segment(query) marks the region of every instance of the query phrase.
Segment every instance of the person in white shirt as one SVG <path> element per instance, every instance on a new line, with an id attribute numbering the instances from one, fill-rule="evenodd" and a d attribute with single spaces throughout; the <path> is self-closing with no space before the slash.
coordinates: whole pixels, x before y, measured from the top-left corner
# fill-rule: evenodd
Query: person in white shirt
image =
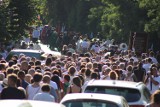
<path id="1" fill-rule="evenodd" d="M 102 74 L 100 79 L 103 80 L 110 80 L 109 73 L 111 70 L 111 68 L 107 67 L 107 69 L 106 67 L 104 71 L 102 71 Z"/>
<path id="2" fill-rule="evenodd" d="M 151 58 L 147 58 L 146 61 L 145 65 L 144 63 L 143 66 L 143 68 L 147 71 L 145 72 L 149 72 L 150 68 L 152 64 L 152 59 Z"/>
<path id="3" fill-rule="evenodd" d="M 36 43 L 40 36 L 40 30 L 38 30 L 37 26 L 36 28 L 33 32 L 32 35 L 32 39 L 33 43 Z"/>
<path id="4" fill-rule="evenodd" d="M 99 47 L 98 43 L 94 43 L 96 44 L 92 45 L 91 50 L 92 50 L 96 53 L 99 53 L 100 49 L 100 45 Z"/>
<path id="5" fill-rule="evenodd" d="M 154 52 L 151 51 L 149 54 L 149 58 L 151 58 L 153 63 L 158 64 L 158 62 L 156 58 L 154 56 Z"/>
<path id="6" fill-rule="evenodd" d="M 146 77 L 145 84 L 146 84 L 148 89 L 149 89 L 150 93 L 152 94 L 157 90 L 159 89 L 160 81 L 160 75 L 159 77 L 157 67 L 151 67 L 150 71 L 151 72 L 147 74 L 147 79 Z"/>
<path id="7" fill-rule="evenodd" d="M 90 45 L 90 43 L 86 40 L 88 39 L 84 39 L 81 43 L 81 45 L 82 53 L 83 53 L 87 52 Z"/>
<path id="8" fill-rule="evenodd" d="M 79 53 L 80 53 L 82 49 L 81 50 L 81 45 L 83 41 L 81 35 L 79 39 L 76 43 L 76 52 Z"/>
<path id="9" fill-rule="evenodd" d="M 27 97 L 28 100 L 33 100 L 33 98 L 37 93 L 41 92 L 40 88 L 41 88 L 40 84 L 41 85 L 40 83 L 42 79 L 42 74 L 40 73 L 35 73 L 33 77 L 33 81 L 35 81 L 33 83 L 28 85 L 26 89 Z"/>
<path id="10" fill-rule="evenodd" d="M 50 93 L 51 87 L 47 84 L 43 84 L 41 88 L 42 93 L 41 91 L 41 93 L 37 93 L 33 98 L 33 100 L 46 101 L 51 102 L 55 102 L 55 100 L 54 95 L 53 97 Z"/>
<path id="11" fill-rule="evenodd" d="M 138 62 L 139 61 L 137 57 L 136 56 L 135 52 L 133 50 L 131 53 L 131 58 L 135 61 L 133 62 Z"/>

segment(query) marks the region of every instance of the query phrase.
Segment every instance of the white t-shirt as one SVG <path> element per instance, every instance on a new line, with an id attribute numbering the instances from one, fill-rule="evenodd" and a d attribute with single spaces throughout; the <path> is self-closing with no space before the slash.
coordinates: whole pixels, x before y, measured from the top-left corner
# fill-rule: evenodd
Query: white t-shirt
<path id="1" fill-rule="evenodd" d="M 83 48 L 87 48 L 88 50 L 89 46 L 89 43 L 87 41 L 83 41 L 81 44 L 82 49 Z"/>
<path id="2" fill-rule="evenodd" d="M 33 100 L 43 101 L 54 102 L 55 102 L 55 100 L 54 96 L 50 95 L 49 93 L 43 92 L 42 93 L 38 93 L 34 96 Z"/>
<path id="3" fill-rule="evenodd" d="M 100 49 L 101 48 L 97 45 L 92 45 L 91 50 L 94 50 L 95 53 L 99 53 Z"/>
<path id="4" fill-rule="evenodd" d="M 28 96 L 28 100 L 33 100 L 33 98 L 37 93 L 41 92 L 41 87 L 40 86 L 38 87 L 34 87 L 30 84 L 29 86 L 28 84 L 27 91 L 26 89 Z"/>
<path id="5" fill-rule="evenodd" d="M 147 87 L 149 90 L 151 94 L 155 92 L 155 91 L 159 89 L 159 85 L 154 85 L 152 82 L 152 89 L 151 91 L 150 79 L 150 77 L 147 84 Z M 156 77 L 153 77 L 154 80 L 160 83 L 160 76 Z"/>
<path id="6" fill-rule="evenodd" d="M 134 56 L 130 57 L 135 61 L 133 62 L 138 62 L 139 61 L 137 57 L 132 57 Z"/>
<path id="7" fill-rule="evenodd" d="M 50 81 L 50 86 L 54 88 L 56 90 L 58 90 L 58 86 L 57 85 L 54 81 Z"/>
<path id="8" fill-rule="evenodd" d="M 81 39 L 77 41 L 76 46 L 77 51 L 79 51 L 81 48 L 81 44 L 83 41 Z"/>
<path id="9" fill-rule="evenodd" d="M 158 62 L 156 58 L 154 57 L 148 57 L 151 58 L 153 63 L 157 64 Z"/>
<path id="10" fill-rule="evenodd" d="M 151 64 L 149 63 L 145 64 L 143 64 L 143 68 L 145 69 L 147 73 L 150 71 Z"/>

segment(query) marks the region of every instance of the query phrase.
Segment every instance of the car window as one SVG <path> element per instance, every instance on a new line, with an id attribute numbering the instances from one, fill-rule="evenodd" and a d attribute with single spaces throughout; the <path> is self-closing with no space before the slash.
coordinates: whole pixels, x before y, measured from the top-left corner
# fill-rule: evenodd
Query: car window
<path id="1" fill-rule="evenodd" d="M 22 53 L 27 56 L 32 57 L 36 57 L 34 58 L 40 59 L 41 57 L 41 53 L 37 53 L 27 52 L 10 52 L 7 57 L 6 59 L 7 61 L 11 59 L 13 55 L 18 55 L 18 56 Z"/>
<path id="2" fill-rule="evenodd" d="M 88 99 L 79 100 L 75 99 L 77 100 L 70 100 L 63 103 L 61 104 L 63 104 L 67 107 L 117 107 L 119 106 L 115 103 L 107 101 L 96 100 Z"/>
<path id="3" fill-rule="evenodd" d="M 141 95 L 139 91 L 140 90 L 128 88 L 118 87 L 111 87 L 97 86 L 89 86 L 85 89 L 84 93 L 103 93 L 107 94 L 116 95 L 123 96 L 127 101 L 128 102 L 134 102 L 138 101 L 141 97 Z"/>

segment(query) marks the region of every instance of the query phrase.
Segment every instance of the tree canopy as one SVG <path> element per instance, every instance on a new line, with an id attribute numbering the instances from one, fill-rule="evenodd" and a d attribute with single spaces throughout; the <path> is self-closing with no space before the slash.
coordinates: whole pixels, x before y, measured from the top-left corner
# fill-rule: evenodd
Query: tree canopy
<path id="1" fill-rule="evenodd" d="M 29 0 L 10 0 L 6 3 L 8 3 L 5 7 L 6 0 L 4 0 L 5 2 L 2 2 L 2 6 L 0 10 L 0 23 L 2 23 L 2 25 L 0 29 L 0 35 L 2 38 L 1 42 L 8 42 L 10 40 L 15 40 L 19 39 L 23 36 L 26 36 L 26 31 L 31 24 L 32 26 L 32 22 L 34 19 L 36 12 L 34 5 L 35 5 L 35 1 Z"/>
<path id="2" fill-rule="evenodd" d="M 2 40 L 18 39 L 23 36 L 28 34 L 26 32 L 27 28 L 33 24 L 38 25 L 41 23 L 44 24 L 50 24 L 55 27 L 65 25 L 66 30 L 79 32 L 84 33 L 88 33 L 92 32 L 96 34 L 97 32 L 101 32 L 104 38 L 112 38 L 116 39 L 120 41 L 127 41 L 129 36 L 130 32 L 144 32 L 153 33 L 159 36 L 160 22 L 160 0 L 151 0 L 153 1 L 147 0 L 2 0 L 6 3 L 0 3 L 0 35 Z M 40 20 L 37 19 L 37 15 L 40 15 Z"/>

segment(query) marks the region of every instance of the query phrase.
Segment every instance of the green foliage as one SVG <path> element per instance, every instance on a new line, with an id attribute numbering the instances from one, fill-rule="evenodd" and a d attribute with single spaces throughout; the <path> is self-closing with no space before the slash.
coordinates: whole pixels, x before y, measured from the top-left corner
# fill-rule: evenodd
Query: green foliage
<path id="1" fill-rule="evenodd" d="M 35 5 L 33 1 L 31 0 L 11 0 L 9 5 L 8 8 L 10 11 L 10 26 L 9 33 L 13 36 L 10 38 L 16 39 L 20 38 L 25 35 L 25 29 L 26 29 L 33 23 L 31 23 L 35 14 L 36 14 L 36 11 L 34 9 L 34 5 Z"/>
<path id="2" fill-rule="evenodd" d="M 1 3 L 0 10 L 0 24 L 3 26 L 0 26 L 0 30 L 1 42 L 7 42 L 11 40 L 15 40 L 19 39 L 23 36 L 27 35 L 26 32 L 26 28 L 27 30 L 29 26 L 33 24 L 32 23 L 35 17 L 36 17 L 35 2 L 36 1 L 30 0 L 2 0 L 6 2 L 2 4 Z"/>
<path id="3" fill-rule="evenodd" d="M 53 26 L 60 25 L 64 24 L 68 30 L 80 31 L 80 32 L 84 33 L 95 32 L 93 33 L 101 32 L 107 38 L 113 38 L 121 41 L 125 41 L 128 40 L 128 37 L 131 31 L 143 32 L 144 30 L 144 26 L 147 21 L 147 17 L 146 10 L 142 8 L 139 8 L 139 2 L 136 0 L 47 0 L 46 5 L 47 11 L 47 21 L 53 20 L 52 24 Z"/>
<path id="4" fill-rule="evenodd" d="M 7 41 L 13 39 L 18 39 L 25 35 L 27 35 L 26 30 L 30 25 L 50 24 L 53 26 L 61 25 L 65 25 L 67 30 L 70 30 L 85 33 L 95 32 L 94 33 L 100 32 L 107 38 L 113 38 L 120 41 L 127 41 L 129 36 L 130 32 L 143 32 L 145 31 L 150 33 L 155 32 L 155 34 L 159 34 L 158 32 L 160 29 L 160 0 L 2 0 L 6 2 L 0 5 L 0 31 L 1 41 Z M 42 20 L 38 20 L 37 17 L 39 14 Z"/>
<path id="5" fill-rule="evenodd" d="M 81 0 L 47 0 L 46 4 L 48 15 L 48 23 L 51 20 L 53 20 L 52 24 L 53 26 L 62 25 L 64 24 L 68 30 L 71 30 L 83 32 L 87 32 L 89 30 L 88 23 L 88 19 L 89 11 L 92 5 L 93 4 L 89 2 L 91 1 Z"/>
<path id="6" fill-rule="evenodd" d="M 8 6 L 9 1 L 7 0 L 4 1 L 6 2 L 2 2 L 0 5 L 0 42 L 5 42 L 7 38 L 8 35 L 9 37 L 8 31 L 7 33 L 8 22 L 7 24 L 8 16 L 8 12 L 6 7 Z"/>
<path id="7" fill-rule="evenodd" d="M 159 12 L 160 8 L 160 1 L 158 0 L 150 0 L 152 1 L 148 0 L 139 0 L 139 4 L 140 8 L 142 8 L 146 9 L 148 18 L 149 18 L 145 24 L 145 28 L 143 29 L 147 32 L 158 32 L 160 29 L 160 10 Z"/>

